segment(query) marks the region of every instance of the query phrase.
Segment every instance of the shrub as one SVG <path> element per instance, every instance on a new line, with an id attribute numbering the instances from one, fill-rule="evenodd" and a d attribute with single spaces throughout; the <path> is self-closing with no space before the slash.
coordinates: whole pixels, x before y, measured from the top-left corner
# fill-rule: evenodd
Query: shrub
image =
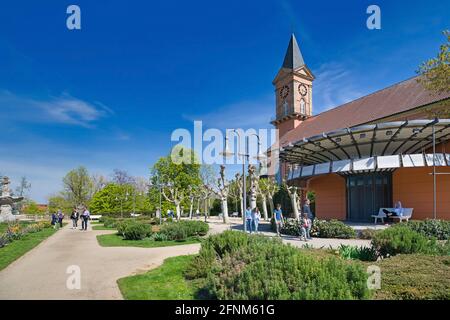
<path id="1" fill-rule="evenodd" d="M 364 261 L 376 261 L 378 257 L 377 252 L 373 247 L 364 247 L 345 245 L 341 244 L 338 249 L 339 254 L 342 258 L 347 259 L 352 259 Z"/>
<path id="2" fill-rule="evenodd" d="M 358 238 L 363 239 L 369 240 L 373 238 L 375 235 L 375 234 L 379 232 L 381 230 L 372 229 L 366 228 L 368 229 L 363 229 L 358 232 Z"/>
<path id="3" fill-rule="evenodd" d="M 315 219 L 313 225 L 311 232 L 311 235 L 316 237 L 323 238 L 343 238 L 341 239 L 356 238 L 356 231 L 351 227 L 346 225 L 342 222 L 337 220 L 323 220 Z"/>
<path id="4" fill-rule="evenodd" d="M 182 241 L 189 237 L 198 236 L 203 236 L 208 232 L 209 228 L 208 224 L 202 221 L 181 221 L 179 222 L 166 223 L 161 226 L 160 233 L 165 234 L 168 239 L 173 240 Z"/>
<path id="5" fill-rule="evenodd" d="M 199 261 L 212 264 L 206 265 L 209 269 L 205 287 L 212 298 L 223 299 L 259 299 L 263 300 L 276 299 L 363 299 L 369 297 L 369 292 L 366 285 L 367 275 L 360 264 L 349 264 L 335 257 L 319 259 L 307 254 L 296 248 L 282 243 L 279 239 L 272 239 L 259 236 L 252 236 L 242 233 L 227 231 L 221 234 L 209 237 L 202 245 L 199 256 L 194 260 L 191 269 L 196 265 L 199 269 Z"/>
<path id="6" fill-rule="evenodd" d="M 159 233 L 155 233 L 152 235 L 152 239 L 155 241 L 165 241 L 169 240 L 167 236 L 165 234 Z"/>
<path id="7" fill-rule="evenodd" d="M 104 217 L 102 216 L 99 220 L 99 222 L 103 223 L 105 227 L 112 228 L 118 227 L 117 226 L 117 222 L 118 224 L 119 220 L 111 217 Z"/>
<path id="8" fill-rule="evenodd" d="M 413 220 L 415 221 L 409 221 L 405 224 L 411 229 L 429 238 L 434 237 L 439 240 L 450 240 L 450 221 L 439 220 L 431 219 L 426 220 L 422 221 Z"/>
<path id="9" fill-rule="evenodd" d="M 412 230 L 407 225 L 399 224 L 390 227 L 376 234 L 372 240 L 372 245 L 381 257 L 387 257 L 399 254 L 410 254 L 415 253 L 434 254 L 438 253 L 438 246 L 434 237 L 430 239 L 417 232 Z"/>
<path id="10" fill-rule="evenodd" d="M 129 240 L 141 240 L 150 236 L 151 234 L 151 229 L 148 225 L 137 222 L 129 222 L 122 225 L 121 226 L 124 239 Z"/>

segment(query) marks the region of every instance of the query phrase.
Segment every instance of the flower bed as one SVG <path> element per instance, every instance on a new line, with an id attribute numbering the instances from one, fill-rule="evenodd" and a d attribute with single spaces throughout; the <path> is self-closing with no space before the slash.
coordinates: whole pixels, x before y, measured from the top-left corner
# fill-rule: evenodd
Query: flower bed
<path id="1" fill-rule="evenodd" d="M 28 234 L 38 232 L 46 228 L 52 227 L 49 221 L 39 221 L 39 222 L 28 224 L 13 223 L 9 224 L 5 232 L 0 235 L 0 248 L 1 248 L 16 240 L 18 240 Z"/>

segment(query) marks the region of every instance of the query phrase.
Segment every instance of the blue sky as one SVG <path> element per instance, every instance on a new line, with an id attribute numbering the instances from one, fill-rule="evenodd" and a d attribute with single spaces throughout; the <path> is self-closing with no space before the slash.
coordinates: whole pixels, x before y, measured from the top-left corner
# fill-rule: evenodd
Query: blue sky
<path id="1" fill-rule="evenodd" d="M 43 203 L 48 195 L 61 189 L 61 177 L 69 170 L 79 165 L 85 165 L 91 173 L 110 174 L 114 168 L 123 169 L 134 175 L 147 176 L 151 165 L 171 149 L 170 134 L 176 128 L 193 128 L 192 120 L 203 120 L 206 127 L 230 128 L 241 127 L 265 128 L 274 113 L 274 96 L 271 82 L 281 65 L 291 32 L 295 33 L 307 65 L 315 73 L 313 109 L 317 113 L 413 76 L 419 63 L 435 55 L 444 38 L 441 31 L 449 28 L 450 2 L 437 0 L 419 1 L 301 1 L 297 0 L 269 1 L 99 1 L 15 1 L 0 4 L 0 122 L 2 133 L 0 140 L 0 173 L 8 175 L 15 181 L 25 174 L 32 183 L 31 197 Z M 82 30 L 70 31 L 66 28 L 66 7 L 75 3 L 81 7 Z M 367 30 L 366 25 L 366 7 L 375 3 L 381 7 L 381 30 Z"/>

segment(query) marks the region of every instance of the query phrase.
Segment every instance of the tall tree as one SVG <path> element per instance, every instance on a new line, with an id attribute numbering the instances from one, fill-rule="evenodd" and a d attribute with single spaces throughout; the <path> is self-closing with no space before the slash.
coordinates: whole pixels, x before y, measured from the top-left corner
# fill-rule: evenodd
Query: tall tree
<path id="1" fill-rule="evenodd" d="M 434 92 L 441 93 L 450 91 L 450 31 L 446 30 L 443 33 L 446 38 L 446 43 L 442 44 L 438 53 L 436 57 L 428 60 L 422 63 L 417 71 L 417 73 L 421 75 L 417 80 L 427 89 Z"/>
<path id="2" fill-rule="evenodd" d="M 76 169 L 74 169 L 67 173 L 63 180 L 64 190 L 64 194 L 69 202 L 74 206 L 86 205 L 89 201 L 92 195 L 92 181 L 86 168 L 81 166 Z"/>
<path id="3" fill-rule="evenodd" d="M 178 218 L 181 214 L 181 206 L 187 207 L 189 205 L 188 200 L 189 188 L 201 185 L 200 168 L 194 152 L 190 149 L 184 148 L 178 146 L 173 149 L 170 155 L 161 158 L 156 162 L 151 171 L 152 175 L 151 179 L 152 185 L 161 185 L 161 192 L 166 202 L 171 203 L 175 206 Z M 178 154 L 185 159 L 189 157 L 190 161 L 184 161 L 180 162 L 174 159 L 174 154 Z"/>
<path id="4" fill-rule="evenodd" d="M 221 202 L 221 208 L 223 217 L 223 221 L 224 223 L 228 223 L 229 222 L 228 211 L 228 202 L 227 202 L 229 190 L 229 184 L 225 177 L 225 166 L 221 164 L 220 169 L 220 176 L 217 181 L 217 184 L 215 188 L 210 188 L 212 192 L 214 192 L 219 198 Z"/>
<path id="5" fill-rule="evenodd" d="M 109 183 L 108 179 L 104 176 L 100 174 L 94 174 L 91 176 L 92 184 L 92 191 L 93 195 L 104 188 Z"/>
<path id="6" fill-rule="evenodd" d="M 16 195 L 20 197 L 25 197 L 27 192 L 31 189 L 31 185 L 25 176 L 22 176 L 19 184 L 17 188 L 16 189 Z"/>
<path id="7" fill-rule="evenodd" d="M 264 205 L 264 198 L 266 198 L 269 202 L 270 211 L 271 215 L 272 215 L 275 209 L 275 207 L 273 201 L 273 196 L 278 192 L 279 188 L 278 184 L 271 178 L 264 178 L 266 179 L 261 179 L 259 180 L 259 184 L 263 199 L 263 207 Z M 266 217 L 263 218 L 266 219 Z"/>
<path id="8" fill-rule="evenodd" d="M 112 178 L 113 182 L 120 185 L 131 184 L 135 183 L 134 182 L 134 177 L 130 176 L 127 171 L 118 169 L 114 169 L 113 171 Z"/>

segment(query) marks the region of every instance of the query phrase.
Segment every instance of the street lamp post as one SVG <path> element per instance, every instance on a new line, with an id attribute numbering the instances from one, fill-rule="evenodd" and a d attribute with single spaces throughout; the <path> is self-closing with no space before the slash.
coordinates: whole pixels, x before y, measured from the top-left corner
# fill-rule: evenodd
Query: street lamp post
<path id="1" fill-rule="evenodd" d="M 243 210 L 242 215 L 244 231 L 246 232 L 247 230 L 246 220 L 245 213 L 247 205 L 246 182 L 246 177 L 245 170 L 246 160 L 249 161 L 248 144 L 248 138 L 249 137 L 245 136 L 244 145 L 244 149 L 243 153 L 237 153 L 237 155 L 242 157 L 242 168 L 243 190 Z M 236 154 L 228 149 L 228 137 L 226 134 L 225 139 L 225 150 L 220 154 L 226 157 L 233 156 Z M 258 154 L 255 158 L 259 160 L 263 159 L 265 156 L 261 152 L 261 146 L 260 139 L 259 135 L 255 134 L 251 134 L 250 136 L 256 136 L 258 143 Z M 241 150 L 240 142 L 241 138 L 239 131 L 234 129 L 229 132 L 237 134 L 238 140 L 238 150 Z"/>
<path id="2" fill-rule="evenodd" d="M 162 223 L 162 187 L 165 185 L 160 182 L 160 177 L 159 175 L 155 175 L 157 180 L 156 185 L 151 182 L 150 181 L 150 186 L 153 186 L 158 187 L 159 193 L 159 219 L 161 225 Z"/>

